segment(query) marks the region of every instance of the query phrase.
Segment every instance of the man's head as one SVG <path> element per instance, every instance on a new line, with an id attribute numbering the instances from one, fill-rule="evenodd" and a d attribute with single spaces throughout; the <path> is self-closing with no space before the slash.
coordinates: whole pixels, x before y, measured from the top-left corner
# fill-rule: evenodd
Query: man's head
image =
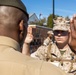
<path id="1" fill-rule="evenodd" d="M 55 40 L 57 43 L 63 43 L 61 44 L 65 43 L 68 43 L 69 35 L 69 30 L 70 26 L 69 21 L 68 22 L 65 18 L 61 17 L 58 17 L 57 20 L 54 20 L 54 25 L 53 29 Z"/>
<path id="2" fill-rule="evenodd" d="M 27 30 L 27 25 L 28 27 L 27 23 L 28 19 L 28 14 L 26 10 L 26 8 L 22 2 L 20 1 L 22 0 L 0 0 L 0 36 L 6 36 L 11 38 L 15 40 L 21 44 L 22 44 L 22 42 L 24 39 L 26 33 L 25 33 Z"/>

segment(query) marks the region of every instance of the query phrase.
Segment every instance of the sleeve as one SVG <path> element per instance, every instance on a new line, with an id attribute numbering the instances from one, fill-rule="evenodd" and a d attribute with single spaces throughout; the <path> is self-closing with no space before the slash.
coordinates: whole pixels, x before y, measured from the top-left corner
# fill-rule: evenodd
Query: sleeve
<path id="1" fill-rule="evenodd" d="M 39 59 L 39 60 L 46 60 L 47 50 L 46 50 L 47 48 L 46 46 L 41 46 L 37 49 L 37 51 L 31 54 L 31 57 L 33 57 Z M 45 52 L 46 51 L 46 52 Z"/>
<path id="2" fill-rule="evenodd" d="M 37 56 L 37 51 L 33 53 L 32 52 L 31 57 L 38 59 L 39 59 Z"/>

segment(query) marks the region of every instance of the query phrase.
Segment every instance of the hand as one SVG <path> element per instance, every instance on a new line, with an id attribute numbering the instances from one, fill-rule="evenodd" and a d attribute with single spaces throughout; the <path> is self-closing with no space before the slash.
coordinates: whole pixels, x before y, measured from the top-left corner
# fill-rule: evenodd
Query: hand
<path id="1" fill-rule="evenodd" d="M 71 20 L 70 23 L 71 32 L 70 33 L 70 39 L 69 44 L 72 49 L 76 51 L 76 13 Z"/>
<path id="2" fill-rule="evenodd" d="M 27 34 L 24 42 L 28 44 L 30 44 L 33 40 L 32 28 L 33 27 L 28 27 L 27 30 Z"/>
<path id="3" fill-rule="evenodd" d="M 22 54 L 26 55 L 30 55 L 30 45 L 29 45 L 33 40 L 32 27 L 28 27 L 27 29 L 27 33 L 23 46 L 22 50 Z"/>

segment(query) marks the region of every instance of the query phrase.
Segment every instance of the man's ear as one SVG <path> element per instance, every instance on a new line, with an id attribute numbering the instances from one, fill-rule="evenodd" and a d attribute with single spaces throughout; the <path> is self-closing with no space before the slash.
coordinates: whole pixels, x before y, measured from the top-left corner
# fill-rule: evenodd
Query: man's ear
<path id="1" fill-rule="evenodd" d="M 20 31 L 23 31 L 23 20 L 21 20 L 19 26 Z"/>
<path id="2" fill-rule="evenodd" d="M 21 20 L 19 24 L 19 29 L 20 33 L 19 31 L 20 39 L 23 39 L 23 35 L 24 29 L 23 20 Z"/>

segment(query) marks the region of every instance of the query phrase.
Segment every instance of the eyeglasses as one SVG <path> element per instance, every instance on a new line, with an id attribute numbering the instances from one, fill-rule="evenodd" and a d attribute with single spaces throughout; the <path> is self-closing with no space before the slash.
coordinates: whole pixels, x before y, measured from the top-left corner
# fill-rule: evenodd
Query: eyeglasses
<path id="1" fill-rule="evenodd" d="M 60 33 L 60 36 L 64 36 L 68 35 L 68 31 L 56 30 L 54 31 L 53 31 L 55 36 L 58 36 Z"/>

